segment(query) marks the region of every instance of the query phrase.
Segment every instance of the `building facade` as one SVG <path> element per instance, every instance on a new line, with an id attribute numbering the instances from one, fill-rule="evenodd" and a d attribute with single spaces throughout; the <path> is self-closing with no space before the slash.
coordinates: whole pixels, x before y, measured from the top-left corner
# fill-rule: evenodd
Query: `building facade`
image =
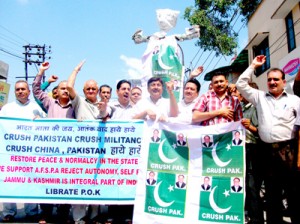
<path id="1" fill-rule="evenodd" d="M 267 82 L 266 73 L 270 68 L 277 67 L 284 70 L 287 82 L 286 89 L 288 92 L 292 93 L 292 87 L 295 76 L 300 66 L 300 4 L 299 0 L 263 0 L 249 19 L 248 24 L 248 43 L 246 47 L 249 57 L 249 65 L 254 57 L 262 54 L 267 56 L 267 61 L 261 68 L 257 69 L 255 73 L 252 77 L 252 81 L 256 82 L 261 90 L 267 90 Z"/>

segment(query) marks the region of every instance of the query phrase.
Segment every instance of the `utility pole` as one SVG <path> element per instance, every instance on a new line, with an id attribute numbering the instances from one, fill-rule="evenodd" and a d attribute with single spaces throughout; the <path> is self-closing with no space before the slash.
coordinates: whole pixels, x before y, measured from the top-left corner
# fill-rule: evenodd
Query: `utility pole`
<path id="1" fill-rule="evenodd" d="M 33 45 L 29 44 L 24 46 L 25 52 L 23 53 L 25 56 L 24 60 L 25 66 L 25 77 L 15 77 L 18 78 L 25 78 L 26 81 L 28 81 L 28 78 L 35 78 L 35 76 L 28 76 L 28 64 L 30 65 L 34 64 L 39 66 L 47 59 L 51 59 L 51 57 L 46 57 L 46 54 L 49 53 L 51 54 L 52 53 L 51 48 L 51 46 L 47 47 L 46 45 Z M 45 76 L 43 76 L 43 83 L 45 80 Z"/>

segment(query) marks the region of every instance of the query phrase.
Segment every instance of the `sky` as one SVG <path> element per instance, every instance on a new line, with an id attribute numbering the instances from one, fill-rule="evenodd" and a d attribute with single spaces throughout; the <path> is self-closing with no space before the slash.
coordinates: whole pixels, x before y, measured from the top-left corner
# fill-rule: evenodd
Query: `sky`
<path id="1" fill-rule="evenodd" d="M 185 28 L 190 27 L 189 21 L 183 19 L 185 7 L 194 6 L 194 0 L 113 0 L 109 1 L 91 0 L 0 0 L 0 60 L 10 65 L 7 83 L 11 84 L 8 103 L 15 99 L 13 91 L 14 84 L 18 79 L 17 77 L 25 77 L 24 45 L 42 45 L 51 46 L 52 53 L 45 56 L 50 58 L 50 69 L 46 71 L 46 78 L 54 74 L 58 76 L 60 81 L 67 80 L 72 71 L 80 61 L 87 60 L 77 77 L 75 85 L 77 91 L 81 96 L 84 82 L 90 79 L 95 79 L 99 85 L 107 84 L 113 87 L 113 96 L 115 96 L 116 81 L 122 79 L 141 78 L 141 57 L 146 49 L 147 43 L 135 44 L 131 38 L 136 30 L 142 29 L 144 35 L 151 35 L 159 30 L 155 10 L 167 8 L 180 11 L 176 27 L 169 31 L 168 35 L 185 33 Z M 179 43 L 184 53 L 184 67 L 195 68 L 200 65 L 204 65 L 204 71 L 199 80 L 202 85 L 200 94 L 207 91 L 208 83 L 202 80 L 205 73 L 222 66 L 229 65 L 233 56 L 221 57 L 215 57 L 215 52 L 204 51 L 196 45 L 196 39 L 185 41 Z M 240 30 L 238 40 L 239 44 L 237 54 L 247 45 L 247 28 L 237 19 L 234 28 L 235 32 Z M 34 77 L 37 73 L 38 66 L 30 65 L 28 69 L 28 75 Z M 55 85 L 49 87 L 50 92 Z M 34 79 L 30 78 L 30 85 Z"/>

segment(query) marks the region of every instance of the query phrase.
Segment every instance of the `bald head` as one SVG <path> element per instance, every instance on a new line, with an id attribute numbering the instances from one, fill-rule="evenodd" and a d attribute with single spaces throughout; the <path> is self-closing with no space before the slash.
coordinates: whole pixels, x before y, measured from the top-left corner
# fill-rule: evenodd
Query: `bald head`
<path id="1" fill-rule="evenodd" d="M 93 103 L 97 101 L 97 97 L 98 91 L 99 90 L 97 82 L 94 80 L 89 80 L 85 82 L 83 90 L 84 94 L 86 98 L 87 99 L 91 102 Z"/>

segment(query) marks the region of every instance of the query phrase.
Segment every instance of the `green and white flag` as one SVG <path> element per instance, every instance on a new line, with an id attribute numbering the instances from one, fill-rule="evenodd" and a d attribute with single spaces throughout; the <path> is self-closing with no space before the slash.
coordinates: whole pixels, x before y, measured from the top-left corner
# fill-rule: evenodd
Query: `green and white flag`
<path id="1" fill-rule="evenodd" d="M 144 133 L 144 143 L 142 147 L 141 170 L 139 174 L 135 206 L 134 215 L 134 224 L 147 224 L 157 223 L 161 224 L 192 223 L 244 223 L 244 217 L 244 147 L 245 131 L 240 122 L 205 127 L 193 126 L 183 126 L 175 124 L 165 124 L 159 123 L 150 125 L 143 130 L 149 130 Z"/>

